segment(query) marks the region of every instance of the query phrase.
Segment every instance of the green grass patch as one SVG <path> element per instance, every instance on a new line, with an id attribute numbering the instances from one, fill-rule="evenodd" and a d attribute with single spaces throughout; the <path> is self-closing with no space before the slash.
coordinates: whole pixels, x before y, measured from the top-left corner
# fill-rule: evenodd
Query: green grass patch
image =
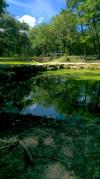
<path id="1" fill-rule="evenodd" d="M 71 70 L 61 69 L 63 70 L 48 71 L 45 72 L 41 75 L 46 76 L 54 76 L 58 75 L 63 76 L 63 75 L 69 78 L 72 78 L 78 80 L 100 80 L 100 70 L 89 70 L 85 69 L 79 70 L 75 70 L 69 69 Z"/>
<path id="2" fill-rule="evenodd" d="M 74 63 L 92 63 L 90 62 L 94 63 L 98 63 L 100 61 L 96 59 L 98 58 L 95 56 L 86 56 L 88 57 L 82 56 L 69 56 L 65 54 L 66 55 L 64 55 L 53 60 L 52 61 L 52 62 L 57 63 L 71 63 L 69 62 Z"/>
<path id="3" fill-rule="evenodd" d="M 1 65 L 4 61 L 5 63 L 10 62 L 12 65 L 14 61 L 16 65 L 18 63 L 20 63 L 21 64 L 29 62 L 30 63 L 38 63 L 36 62 L 43 63 L 55 63 L 53 64 L 58 63 L 99 63 L 99 59 L 98 61 L 96 56 L 90 56 L 84 57 L 86 56 L 70 56 L 64 55 L 60 57 L 0 57 L 0 63 Z"/>
<path id="4" fill-rule="evenodd" d="M 4 62 L 0 62 L 0 65 L 28 65 L 37 64 L 39 63 L 35 61 L 29 62 L 25 62 L 27 61 L 23 62 L 25 61 L 8 61 Z"/>

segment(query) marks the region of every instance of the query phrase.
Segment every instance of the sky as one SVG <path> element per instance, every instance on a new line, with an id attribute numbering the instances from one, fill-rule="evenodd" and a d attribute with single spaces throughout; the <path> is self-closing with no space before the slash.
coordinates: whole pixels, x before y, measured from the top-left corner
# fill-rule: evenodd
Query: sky
<path id="1" fill-rule="evenodd" d="M 60 11 L 66 7 L 66 0 L 6 0 L 9 5 L 9 8 L 8 6 L 7 11 L 21 22 L 26 22 L 29 26 L 34 27 L 34 26 L 43 22 L 49 22 L 52 17 L 53 16 L 58 15 Z"/>

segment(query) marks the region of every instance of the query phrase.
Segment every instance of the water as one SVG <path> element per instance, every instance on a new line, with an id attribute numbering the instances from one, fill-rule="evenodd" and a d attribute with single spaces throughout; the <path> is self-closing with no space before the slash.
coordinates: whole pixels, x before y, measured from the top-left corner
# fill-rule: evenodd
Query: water
<path id="1" fill-rule="evenodd" d="M 25 81 L 12 81 L 4 83 L 3 82 L 1 83 L 0 102 L 0 111 L 3 112 L 7 112 L 23 114 L 25 115 L 30 114 L 34 116 L 40 116 L 49 118 L 60 119 L 65 119 L 69 117 L 84 117 L 84 119 L 93 118 L 99 118 L 100 116 L 100 82 L 98 81 L 86 80 L 79 80 L 69 79 L 65 76 L 41 77 L 37 77 L 29 78 Z"/>
<path id="2" fill-rule="evenodd" d="M 32 104 L 34 105 L 31 105 L 23 109 L 20 113 L 20 114 L 24 114 L 25 115 L 30 114 L 34 116 L 40 116 L 50 118 L 60 119 L 64 119 L 64 116 L 62 115 L 58 112 L 56 110 L 54 107 L 55 106 L 45 107 L 42 105 L 36 104 Z"/>

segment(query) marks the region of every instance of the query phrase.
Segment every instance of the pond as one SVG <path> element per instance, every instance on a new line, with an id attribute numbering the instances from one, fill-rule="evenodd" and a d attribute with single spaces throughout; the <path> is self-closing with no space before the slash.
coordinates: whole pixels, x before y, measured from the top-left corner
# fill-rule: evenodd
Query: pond
<path id="1" fill-rule="evenodd" d="M 43 75 L 43 72 L 42 75 L 37 75 L 34 77 L 30 77 L 26 80 L 20 79 L 20 76 L 16 81 L 16 78 L 10 78 L 10 80 L 2 81 L 1 82 L 0 89 L 1 87 L 0 94 L 0 112 L 17 113 L 24 115 L 31 114 L 29 115 L 36 116 L 40 116 L 48 118 L 59 119 L 63 119 L 67 120 L 69 118 L 83 118 L 87 120 L 94 120 L 99 118 L 100 116 L 100 81 L 98 80 L 94 80 L 90 79 L 88 80 L 84 80 L 80 79 L 76 80 L 74 76 L 69 77 L 69 76 L 70 75 L 66 74 L 60 76 L 55 74 L 56 75 L 51 76 Z"/>
<path id="2" fill-rule="evenodd" d="M 21 178 L 25 179 L 27 178 L 44 179 L 51 178 L 57 179 L 68 178 L 79 179 L 83 178 L 88 179 L 95 179 L 100 178 L 100 169 L 99 165 L 100 161 L 100 151 L 99 153 L 100 145 L 100 84 L 100 80 L 89 78 L 85 79 L 87 74 L 85 71 L 83 80 L 83 71 L 78 72 L 66 70 L 67 71 L 58 76 L 58 71 L 35 73 L 31 74 L 30 70 L 24 70 L 18 68 L 17 70 L 13 69 L 13 70 L 7 69 L 3 70 L 3 77 L 0 76 L 1 79 L 0 84 L 0 118 L 1 122 L 0 127 L 0 178 Z M 33 163 L 29 163 L 26 153 L 25 153 L 25 147 L 32 156 Z M 20 143 L 16 140 L 20 140 L 25 146 L 24 150 Z M 93 71 L 92 75 L 88 72 L 91 76 L 95 76 Z"/>

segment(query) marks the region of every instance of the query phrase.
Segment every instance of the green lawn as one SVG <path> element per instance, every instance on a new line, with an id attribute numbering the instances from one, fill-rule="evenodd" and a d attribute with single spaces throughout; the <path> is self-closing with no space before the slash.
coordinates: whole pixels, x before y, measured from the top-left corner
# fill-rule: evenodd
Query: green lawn
<path id="1" fill-rule="evenodd" d="M 0 62 L 1 65 L 27 65 L 38 64 L 38 62 L 34 61 L 30 62 L 24 61 L 26 62 L 22 61 L 3 61 L 5 62 Z"/>
<path id="2" fill-rule="evenodd" d="M 48 71 L 45 72 L 41 75 L 46 76 L 53 76 L 57 75 L 64 76 L 62 75 L 69 77 L 67 78 L 72 78 L 78 80 L 100 80 L 100 70 L 89 70 L 85 69 L 77 70 L 69 69 L 71 70 L 61 69 L 63 70 Z"/>
<path id="3" fill-rule="evenodd" d="M 96 56 L 86 56 L 88 57 L 82 56 L 69 56 L 63 55 L 65 56 L 57 57 L 42 57 L 42 59 L 41 61 L 41 57 L 0 57 L 0 64 L 32 64 L 37 63 L 35 64 L 39 63 L 39 61 L 43 63 L 43 62 L 49 64 L 54 63 L 52 64 L 65 63 L 88 63 L 86 62 L 91 63 L 99 63 L 100 60 L 97 60 Z"/>

